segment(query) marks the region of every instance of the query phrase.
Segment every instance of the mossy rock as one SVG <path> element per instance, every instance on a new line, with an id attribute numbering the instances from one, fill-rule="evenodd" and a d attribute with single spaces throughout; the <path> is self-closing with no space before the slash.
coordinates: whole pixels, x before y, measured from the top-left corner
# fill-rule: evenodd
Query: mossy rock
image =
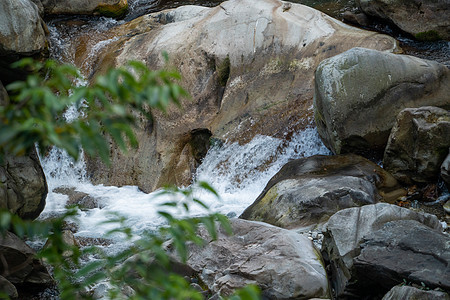
<path id="1" fill-rule="evenodd" d="M 97 6 L 94 12 L 97 14 L 109 17 L 118 18 L 123 17 L 126 13 L 128 9 L 128 5 L 127 0 L 121 0 L 114 4 L 110 4 L 102 3 Z"/>
<path id="2" fill-rule="evenodd" d="M 417 40 L 422 41 L 435 41 L 440 40 L 442 39 L 439 34 L 439 33 L 433 30 L 428 31 L 422 32 L 416 34 L 415 37 Z"/>

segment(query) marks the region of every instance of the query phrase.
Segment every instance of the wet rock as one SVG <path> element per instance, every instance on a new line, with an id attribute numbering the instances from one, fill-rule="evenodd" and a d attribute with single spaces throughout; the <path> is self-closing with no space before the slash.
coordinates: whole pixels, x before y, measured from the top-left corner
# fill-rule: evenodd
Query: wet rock
<path id="1" fill-rule="evenodd" d="M 404 31 L 413 35 L 420 40 L 450 39 L 450 4 L 448 0 L 440 1 L 428 1 L 414 0 L 410 1 L 394 0 L 356 0 L 357 3 L 362 11 L 369 15 L 390 21 Z"/>
<path id="2" fill-rule="evenodd" d="M 36 253 L 31 248 L 15 235 L 10 232 L 6 232 L 4 236 L 0 236 L 0 254 L 3 258 L 0 262 L 0 273 L 4 278 L 17 287 L 20 286 L 30 289 L 30 286 L 44 288 L 54 283 L 53 280 L 46 269 L 36 257 Z M 20 296 L 21 292 L 22 291 L 18 290 Z"/>
<path id="3" fill-rule="evenodd" d="M 397 179 L 407 184 L 433 182 L 437 181 L 440 174 L 442 163 L 448 154 L 448 150 L 450 146 L 450 111 L 434 107 L 421 107 L 419 108 L 410 108 L 402 110 L 397 117 L 396 123 L 392 129 L 385 151 L 383 162 L 384 168 L 392 174 Z"/>
<path id="4" fill-rule="evenodd" d="M 350 11 L 346 11 L 343 15 L 343 18 L 345 22 L 358 25 L 365 27 L 366 27 L 371 24 L 370 23 L 369 19 L 366 14 L 362 13 L 355 13 Z"/>
<path id="5" fill-rule="evenodd" d="M 284 228 L 292 228 L 312 225 L 327 221 L 329 217 L 341 209 L 375 203 L 379 201 L 385 201 L 393 203 L 398 197 L 404 196 L 406 192 L 389 173 L 385 171 L 377 165 L 362 157 L 350 154 L 351 155 L 325 156 L 319 155 L 292 161 L 288 163 L 272 178 L 253 204 L 244 211 L 240 218 L 266 222 Z"/>
<path id="6" fill-rule="evenodd" d="M 394 286 L 381 300 L 399 300 L 397 299 L 408 300 L 420 299 L 423 300 L 450 300 L 449 294 L 441 291 L 431 290 L 425 290 L 417 288 L 410 286 Z"/>
<path id="7" fill-rule="evenodd" d="M 450 147 L 449 149 L 449 153 L 443 162 L 441 166 L 440 173 L 441 176 L 444 181 L 449 189 L 450 189 Z"/>
<path id="8" fill-rule="evenodd" d="M 66 206 L 72 206 L 77 205 L 81 210 L 85 210 L 97 208 L 102 208 L 102 206 L 99 202 L 98 199 L 92 197 L 88 194 L 83 192 L 77 191 L 76 191 L 74 187 L 60 187 L 55 189 L 54 188 L 53 192 L 63 194 L 68 196 L 69 198 L 66 204 Z"/>
<path id="9" fill-rule="evenodd" d="M 398 220 L 385 223 L 380 229 L 365 236 L 361 245 L 360 254 L 353 259 L 354 267 L 352 274 L 353 288 L 358 288 L 360 292 L 366 293 L 371 290 L 388 290 L 393 286 L 401 283 L 405 280 L 417 284 L 423 284 L 431 289 L 440 288 L 450 291 L 450 237 L 442 232 L 435 230 L 414 220 Z"/>
<path id="10" fill-rule="evenodd" d="M 38 8 L 34 3 L 29 0 L 4 0 L 0 2 L 0 57 L 8 54 L 25 55 L 32 54 L 43 51 L 47 48 L 47 41 L 44 29 L 45 25 L 39 15 Z"/>
<path id="11" fill-rule="evenodd" d="M 231 0 L 213 8 L 186 6 L 143 16 L 105 33 L 110 38 L 115 38 L 98 55 L 98 60 L 93 62 L 93 77 L 112 66 L 121 66 L 131 59 L 145 61 L 152 70 L 164 66 L 160 53 L 164 50 L 169 53 L 170 63 L 181 72 L 184 85 L 193 98 L 183 102 L 183 109 L 172 108 L 167 115 L 156 113 L 151 127 L 144 119 L 137 134 L 140 144 L 140 148 L 125 155 L 114 149 L 112 155 L 112 167 L 108 168 L 98 162 L 89 162 L 90 174 L 94 182 L 115 185 L 136 185 L 147 192 L 168 183 L 186 184 L 185 180 L 191 173 L 191 164 L 185 154 L 191 130 L 206 128 L 211 131 L 213 137 L 234 142 L 246 143 L 259 134 L 282 137 L 286 131 L 293 132 L 308 125 L 308 117 L 312 116 L 313 72 L 320 61 L 356 46 L 392 51 L 397 47 L 396 42 L 390 37 L 350 27 L 311 8 L 293 3 L 289 9 L 280 1 L 266 0 L 257 1 L 243 0 Z M 87 52 L 77 52 L 80 63 L 88 56 Z M 188 176 L 176 176 L 185 171 Z"/>
<path id="12" fill-rule="evenodd" d="M 319 133 L 325 145 L 335 153 L 355 152 L 366 153 L 370 150 L 384 151 L 392 127 L 399 112 L 404 109 L 431 105 L 446 109 L 450 108 L 448 97 L 450 93 L 450 70 L 445 66 L 435 62 L 404 55 L 398 55 L 362 48 L 354 48 L 344 53 L 323 61 L 316 70 L 314 108 L 315 118 Z"/>
<path id="13" fill-rule="evenodd" d="M 390 287 L 384 286 L 380 290 L 374 289 L 365 289 L 360 286 L 365 282 L 376 282 L 370 277 L 373 273 L 357 273 L 354 264 L 355 258 L 360 255 L 363 242 L 368 240 L 367 237 L 381 228 L 388 222 L 402 220 L 411 220 L 416 221 L 418 230 L 422 230 L 421 223 L 429 229 L 426 233 L 434 237 L 441 243 L 443 238 L 440 232 L 442 228 L 436 216 L 428 214 L 416 212 L 408 209 L 384 203 L 378 204 L 370 205 L 342 210 L 338 212 L 329 219 L 322 246 L 322 254 L 326 262 L 330 264 L 331 282 L 334 292 L 335 297 L 343 297 L 350 296 L 358 298 L 365 293 L 370 293 L 377 291 L 384 294 L 393 286 L 402 282 L 402 278 L 398 283 L 395 279 Z M 420 240 L 415 239 L 410 242 L 416 241 L 426 249 L 432 249 L 430 247 L 435 247 L 428 242 L 428 237 Z M 391 258 L 399 264 L 404 264 L 401 253 L 397 253 L 397 255 Z M 396 239 L 402 239 L 402 233 L 398 235 L 393 234 L 388 237 L 386 242 Z M 412 263 L 416 267 L 421 267 L 425 268 L 418 259 Z M 446 246 L 437 251 L 444 251 Z M 361 256 L 359 262 L 364 261 Z M 390 273 L 383 273 L 389 277 Z M 413 279 L 413 276 L 407 278 Z"/>
<path id="14" fill-rule="evenodd" d="M 46 14 L 74 14 L 103 15 L 113 17 L 119 17 L 125 14 L 128 8 L 128 4 L 127 0 L 41 0 Z"/>
<path id="15" fill-rule="evenodd" d="M 328 285 L 325 271 L 319 254 L 312 244 L 312 242 L 304 236 L 290 231 L 265 224 L 237 219 L 230 219 L 233 230 L 233 235 L 229 236 L 220 229 L 217 241 L 211 241 L 205 229 L 200 230 L 200 236 L 208 240 L 206 247 L 192 247 L 187 264 L 196 271 L 212 293 L 220 293 L 227 296 L 236 289 L 249 284 L 256 284 L 261 288 L 263 297 L 267 299 L 293 299 L 328 298 Z"/>

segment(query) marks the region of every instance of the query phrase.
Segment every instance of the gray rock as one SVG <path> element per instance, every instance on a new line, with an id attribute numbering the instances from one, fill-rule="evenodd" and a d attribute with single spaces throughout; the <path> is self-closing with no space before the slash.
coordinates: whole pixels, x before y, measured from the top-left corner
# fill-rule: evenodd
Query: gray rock
<path id="1" fill-rule="evenodd" d="M 398 220 L 385 223 L 380 229 L 365 236 L 358 256 L 354 258 L 354 265 L 351 288 L 358 289 L 366 294 L 373 290 L 388 290 L 393 286 L 402 283 L 404 279 L 408 282 L 412 282 L 416 284 L 423 284 L 431 289 L 440 288 L 450 291 L 450 236 L 433 229 L 414 220 Z"/>
<path id="2" fill-rule="evenodd" d="M 107 36 L 118 37 L 101 50 L 97 56 L 102 58 L 92 64 L 93 76 L 112 66 L 121 66 L 131 59 L 145 61 L 151 69 L 162 68 L 164 64 L 161 54 L 163 50 L 169 52 L 171 64 L 179 70 L 183 78 L 183 86 L 187 87 L 193 99 L 182 102 L 183 110 L 171 109 L 166 115 L 155 113 L 154 123 L 143 121 L 137 134 L 140 144 L 140 148 L 121 155 L 118 149 L 112 151 L 112 164 L 110 168 L 92 161 L 88 163 L 93 182 L 116 185 L 137 185 L 147 193 L 169 182 L 181 185 L 189 184 L 192 178 L 191 161 L 186 155 L 191 133 L 197 129 L 208 128 L 215 138 L 246 144 L 258 134 L 280 137 L 288 130 L 302 130 L 307 124 L 298 121 L 312 116 L 313 76 L 315 68 L 322 60 L 357 46 L 393 51 L 398 46 L 391 37 L 353 28 L 327 16 L 312 8 L 292 3 L 289 9 L 279 0 L 230 0 L 212 8 L 193 6 L 185 6 L 144 16 L 111 29 Z M 81 62 L 90 54 L 87 48 L 84 53 L 79 51 L 76 56 Z"/>
<path id="3" fill-rule="evenodd" d="M 408 108 L 401 111 L 392 130 L 384 153 L 383 166 L 388 171 L 396 178 L 404 183 L 411 184 L 415 182 L 436 182 L 441 172 L 441 165 L 448 154 L 448 150 L 450 146 L 450 111 L 434 107 L 421 107 L 419 108 Z"/>
<path id="4" fill-rule="evenodd" d="M 67 200 L 66 206 L 72 206 L 77 205 L 81 210 L 85 210 L 97 208 L 104 208 L 100 204 L 98 200 L 98 199 L 92 197 L 88 194 L 83 192 L 77 191 L 76 191 L 74 187 L 59 187 L 55 189 L 54 188 L 53 192 L 66 195 L 69 197 L 68 202 Z"/>
<path id="5" fill-rule="evenodd" d="M 52 278 L 46 269 L 37 258 L 34 250 L 33 250 L 14 234 L 10 232 L 6 232 L 4 236 L 0 236 L 0 253 L 4 259 L 0 260 L 0 269 L 4 277 L 10 282 L 15 285 L 34 284 L 40 285 L 44 287 L 54 283 Z M 7 261 L 7 265 L 3 264 Z"/>
<path id="6" fill-rule="evenodd" d="M 383 151 L 388 139 L 390 131 L 399 112 L 406 108 L 426 106 L 436 106 L 446 109 L 450 108 L 448 97 L 450 93 L 450 70 L 444 65 L 410 56 L 393 54 L 362 48 L 354 48 L 346 52 L 321 62 L 316 71 L 315 82 L 314 112 L 318 131 L 325 145 L 335 153 L 356 152 L 364 153 L 368 150 L 376 150 Z"/>
<path id="7" fill-rule="evenodd" d="M 302 227 L 327 221 L 329 217 L 341 209 L 375 203 L 381 201 L 394 202 L 399 196 L 404 196 L 406 192 L 391 175 L 377 165 L 362 157 L 350 154 L 352 155 L 324 156 L 319 155 L 290 161 L 272 178 L 253 204 L 244 211 L 240 218 L 266 222 L 284 228 Z"/>
<path id="8" fill-rule="evenodd" d="M 450 147 L 449 149 L 449 153 L 443 162 L 441 166 L 441 176 L 444 181 L 449 189 L 450 189 Z"/>
<path id="9" fill-rule="evenodd" d="M 236 289 L 249 284 L 256 284 L 261 288 L 263 297 L 267 299 L 293 299 L 328 298 L 328 284 L 326 274 L 320 255 L 309 239 L 302 235 L 266 224 L 236 219 L 230 219 L 234 234 L 229 236 L 220 229 L 217 241 L 211 241 L 205 229 L 200 229 L 200 236 L 208 240 L 206 247 L 191 246 L 188 265 L 196 271 L 212 293 L 220 293 L 227 296 Z"/>
<path id="10" fill-rule="evenodd" d="M 116 17 L 121 16 L 127 11 L 128 5 L 127 0 L 41 0 L 43 6 L 46 14 L 90 14 L 88 15 L 98 14 Z"/>
<path id="11" fill-rule="evenodd" d="M 0 3 L 0 56 L 8 54 L 16 54 L 25 55 L 32 54 L 46 50 L 48 46 L 45 31 L 45 25 L 39 14 L 38 8 L 34 3 L 29 0 L 2 0 Z"/>
<path id="12" fill-rule="evenodd" d="M 345 209 L 338 212 L 329 219 L 322 246 L 322 254 L 325 260 L 330 264 L 331 276 L 331 281 L 334 291 L 334 297 L 340 297 L 357 292 L 352 288 L 351 284 L 354 280 L 354 273 L 353 259 L 359 255 L 360 251 L 360 245 L 365 237 L 381 228 L 385 223 L 396 220 L 415 220 L 437 231 L 443 230 L 436 216 L 428 214 L 420 213 L 404 208 L 384 203 L 373 204 L 360 207 Z M 397 258 L 398 262 L 402 261 L 402 258 Z"/>
<path id="13" fill-rule="evenodd" d="M 450 300 L 449 294 L 444 292 L 433 290 L 424 290 L 420 289 L 410 286 L 394 286 L 381 300 L 399 300 L 397 299 L 406 300 L 413 300 L 417 299 L 424 300 Z"/>
<path id="14" fill-rule="evenodd" d="M 409 33 L 421 40 L 450 39 L 450 1 L 446 0 L 438 1 L 433 1 L 411 0 L 407 1 L 397 0 L 356 0 L 357 3 L 362 11 L 369 15 L 387 20 L 392 22 L 404 31 Z"/>

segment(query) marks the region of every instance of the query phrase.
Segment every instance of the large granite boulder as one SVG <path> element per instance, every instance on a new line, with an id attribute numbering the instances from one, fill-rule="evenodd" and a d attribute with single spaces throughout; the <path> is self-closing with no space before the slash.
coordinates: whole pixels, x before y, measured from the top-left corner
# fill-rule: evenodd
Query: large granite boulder
<path id="1" fill-rule="evenodd" d="M 210 131 L 214 137 L 234 142 L 246 143 L 258 134 L 280 137 L 303 128 L 309 124 L 308 117 L 312 116 L 313 73 L 320 61 L 356 46 L 361 46 L 386 51 L 396 50 L 396 41 L 390 37 L 350 27 L 311 8 L 297 4 L 288 4 L 275 0 L 230 0 L 213 8 L 186 6 L 143 16 L 106 32 L 107 43 L 91 66 L 93 71 L 89 76 L 94 76 L 110 67 L 123 65 L 130 59 L 144 61 L 152 69 L 164 67 L 161 51 L 168 51 L 171 64 L 181 72 L 184 85 L 192 96 L 191 100 L 183 101 L 183 110 L 173 109 L 166 115 L 156 113 L 153 122 L 144 121 L 138 134 L 140 145 L 139 149 L 124 155 L 113 149 L 111 169 L 96 163 L 90 163 L 90 174 L 95 182 L 117 185 L 135 184 L 145 191 L 151 191 L 165 183 L 189 184 L 176 179 L 176 173 L 181 172 L 193 164 L 179 164 L 184 147 L 190 143 L 193 130 L 205 129 Z M 82 52 L 82 47 L 78 47 L 76 62 L 81 64 L 89 55 L 89 48 Z"/>
<path id="2" fill-rule="evenodd" d="M 425 290 L 410 286 L 394 286 L 381 300 L 396 300 L 400 299 L 405 300 L 413 300 L 417 299 L 424 300 L 450 300 L 449 294 L 445 292 L 433 290 Z"/>
<path id="3" fill-rule="evenodd" d="M 450 111 L 434 107 L 421 107 L 419 108 L 408 108 L 401 111 L 397 117 L 396 123 L 392 129 L 384 154 L 383 164 L 384 168 L 400 181 L 410 184 L 417 182 L 435 182 L 440 174 L 442 165 L 449 152 L 450 142 Z"/>
<path id="4" fill-rule="evenodd" d="M 123 16 L 126 12 L 128 8 L 128 0 L 41 0 L 42 4 L 44 8 L 45 14 L 85 14 L 104 15 L 112 17 L 118 17 Z"/>
<path id="5" fill-rule="evenodd" d="M 256 284 L 261 288 L 263 299 L 296 299 L 329 298 L 328 283 L 325 270 L 319 253 L 308 238 L 295 232 L 275 227 L 267 224 L 237 219 L 230 219 L 233 235 L 228 235 L 220 228 L 217 240 L 211 241 L 207 232 L 204 228 L 200 230 L 199 235 L 208 241 L 205 247 L 192 246 L 187 263 L 197 273 L 201 279 L 213 293 L 220 293 L 227 296 L 233 291 L 248 284 Z"/>
<path id="6" fill-rule="evenodd" d="M 0 274 L 11 283 L 15 285 L 20 297 L 20 288 L 28 289 L 29 291 L 33 287 L 40 287 L 43 289 L 47 286 L 54 284 L 54 281 L 43 264 L 37 259 L 35 251 L 19 238 L 11 232 L 5 232 L 4 235 L 0 235 L 0 254 L 2 258 L 0 261 Z M 12 288 L 10 292 L 15 292 Z"/>
<path id="7" fill-rule="evenodd" d="M 324 156 L 319 155 L 290 161 L 272 178 L 253 204 L 244 211 L 240 218 L 266 222 L 281 227 L 291 229 L 297 227 L 302 227 L 327 221 L 329 217 L 341 209 L 375 203 L 379 201 L 393 202 L 407 193 L 388 172 L 363 157 L 352 155 Z"/>
<path id="8" fill-rule="evenodd" d="M 315 118 L 319 133 L 325 145 L 335 153 L 356 152 L 364 153 L 371 150 L 378 150 L 383 151 L 398 113 L 405 108 L 428 106 L 436 106 L 446 109 L 450 108 L 449 96 L 450 92 L 450 70 L 445 66 L 435 62 L 404 55 L 398 55 L 362 48 L 355 48 L 346 52 L 321 62 L 316 71 L 314 106 Z"/>
<path id="9" fill-rule="evenodd" d="M 369 15 L 390 21 L 404 31 L 413 35 L 418 39 L 423 40 L 430 40 L 443 39 L 450 40 L 450 1 L 446 0 L 434 1 L 412 0 L 407 1 L 397 0 L 356 0 L 357 3 L 362 11 Z"/>
<path id="10" fill-rule="evenodd" d="M 6 155 L 2 157 L 3 161 L 0 161 L 0 209 L 6 209 L 10 212 L 26 219 L 32 219 L 37 218 L 44 208 L 48 191 L 46 179 L 38 157 L 36 151 L 32 151 L 29 155 L 20 156 Z M 9 100 L 7 94 L 0 81 L 0 105 L 5 105 Z"/>
<path id="11" fill-rule="evenodd" d="M 438 285 L 446 288 L 448 279 L 449 249 L 449 237 L 442 233 L 442 228 L 436 216 L 417 212 L 404 208 L 384 203 L 377 204 L 341 210 L 329 219 L 322 247 L 322 253 L 326 262 L 330 264 L 331 282 L 335 297 L 350 297 L 362 298 L 376 291 L 380 297 L 395 285 L 403 282 L 403 278 L 407 280 L 418 284 L 422 281 L 434 286 Z"/>

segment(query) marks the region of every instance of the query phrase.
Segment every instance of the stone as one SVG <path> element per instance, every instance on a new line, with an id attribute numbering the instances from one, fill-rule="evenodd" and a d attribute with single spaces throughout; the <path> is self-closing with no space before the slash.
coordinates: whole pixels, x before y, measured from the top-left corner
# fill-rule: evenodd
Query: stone
<path id="1" fill-rule="evenodd" d="M 362 13 L 356 13 L 349 11 L 345 11 L 342 17 L 343 17 L 344 21 L 352 24 L 356 24 L 357 25 L 366 27 L 370 25 L 370 22 L 366 14 Z"/>
<path id="2" fill-rule="evenodd" d="M 6 231 L 4 236 L 0 236 L 0 254 L 4 259 L 0 260 L 0 274 L 11 283 L 15 285 L 39 285 L 43 287 L 48 286 L 54 283 L 52 278 L 42 263 L 37 259 L 35 251 L 33 250 L 13 233 Z M 8 262 L 6 266 L 4 262 Z"/>
<path id="3" fill-rule="evenodd" d="M 421 223 L 430 228 L 432 234 L 438 234 L 442 229 L 440 222 L 435 215 L 417 212 L 404 208 L 398 206 L 385 203 L 379 203 L 372 205 L 367 205 L 360 207 L 350 208 L 339 211 L 330 218 L 327 224 L 322 247 L 322 254 L 326 262 L 330 265 L 331 283 L 334 293 L 334 297 L 342 297 L 350 295 L 358 295 L 355 297 L 359 297 L 361 292 L 359 287 L 352 287 L 355 281 L 354 260 L 360 253 L 362 244 L 366 236 L 382 228 L 384 224 L 392 221 L 401 220 L 413 220 Z M 403 262 L 403 257 L 396 257 L 398 262 Z M 427 245 L 429 239 L 425 239 Z"/>
<path id="4" fill-rule="evenodd" d="M 233 235 L 227 235 L 223 229 L 219 229 L 218 239 L 212 242 L 205 228 L 200 229 L 199 235 L 208 241 L 204 247 L 191 246 L 187 264 L 198 273 L 200 278 L 213 293 L 219 293 L 223 295 L 230 295 L 235 289 L 240 288 L 248 284 L 256 284 L 261 288 L 263 299 L 294 299 L 329 298 L 328 285 L 326 274 L 320 255 L 308 238 L 295 232 L 279 228 L 267 224 L 237 219 L 230 219 Z"/>
<path id="5" fill-rule="evenodd" d="M 391 173 L 394 177 L 403 182 L 408 184 L 419 183 L 436 182 L 441 172 L 441 166 L 449 153 L 450 141 L 450 111 L 440 108 L 427 106 L 418 108 L 408 108 L 401 111 L 397 117 L 396 122 L 391 131 L 384 155 L 383 164 L 384 168 Z"/>
<path id="6" fill-rule="evenodd" d="M 406 191 L 402 188 L 392 176 L 377 165 L 360 156 L 352 154 L 348 155 L 326 156 L 319 155 L 290 161 L 272 178 L 253 204 L 244 211 L 240 218 L 266 222 L 284 228 L 290 228 L 303 227 L 327 221 L 329 217 L 341 209 L 375 203 L 381 201 L 394 203 L 397 198 L 406 195 Z"/>
<path id="7" fill-rule="evenodd" d="M 417 288 L 410 286 L 394 286 L 381 300 L 396 300 L 400 299 L 405 300 L 412 300 L 416 299 L 425 300 L 450 300 L 449 294 L 445 292 L 433 290 L 425 290 Z"/>
<path id="8" fill-rule="evenodd" d="M 55 189 L 54 188 L 53 192 L 61 194 L 67 195 L 69 199 L 68 200 L 66 204 L 66 207 L 77 205 L 81 210 L 85 210 L 97 208 L 103 208 L 103 206 L 99 203 L 98 199 L 94 198 L 88 194 L 83 192 L 77 191 L 76 191 L 74 187 L 59 187 Z"/>
<path id="9" fill-rule="evenodd" d="M 190 184 L 191 164 L 183 151 L 190 140 L 192 130 L 208 129 L 214 138 L 245 144 L 258 134 L 282 138 L 286 132 L 295 132 L 310 124 L 307 118 L 312 117 L 313 73 L 320 61 L 356 46 L 361 46 L 387 51 L 397 50 L 397 42 L 388 36 L 353 28 L 309 7 L 292 3 L 289 9 L 283 8 L 283 2 L 275 0 L 230 0 L 212 8 L 193 6 L 185 6 L 143 16 L 125 24 L 116 27 L 105 33 L 110 42 L 97 54 L 98 58 L 87 71 L 90 79 L 112 67 L 121 66 L 131 59 L 145 61 L 151 70 L 165 66 L 161 53 L 164 49 L 169 54 L 171 66 L 179 70 L 183 78 L 182 85 L 187 88 L 192 97 L 181 102 L 183 109 L 171 108 L 166 115 L 155 112 L 153 122 L 143 121 L 137 134 L 140 145 L 139 149 L 130 151 L 125 155 L 114 149 L 112 153 L 112 167 L 108 168 L 97 161 L 88 162 L 92 182 L 113 185 L 137 185 L 144 191 L 148 192 L 168 183 L 183 185 Z M 89 49 L 81 51 L 78 47 L 76 63 L 81 65 L 89 54 Z"/>
<path id="10" fill-rule="evenodd" d="M 358 256 L 353 259 L 354 268 L 352 275 L 352 288 L 357 288 L 364 293 L 373 290 L 383 290 L 388 291 L 391 287 L 401 283 L 405 280 L 417 284 L 423 284 L 431 289 L 438 288 L 448 291 L 450 290 L 450 237 L 442 232 L 435 230 L 415 220 L 396 220 L 384 224 L 380 229 L 365 236 Z"/>
<path id="11" fill-rule="evenodd" d="M 450 189 L 450 147 L 449 149 L 449 153 L 443 162 L 441 166 L 440 173 L 441 177 L 444 181 L 449 189 Z"/>
<path id="12" fill-rule="evenodd" d="M 405 55 L 399 55 L 368 49 L 355 48 L 321 62 L 316 71 L 315 76 L 314 113 L 319 134 L 326 146 L 336 154 L 348 152 L 353 152 L 366 154 L 373 151 L 383 152 L 388 140 L 389 134 L 399 112 L 404 109 L 425 106 L 435 106 L 445 109 L 450 109 L 450 103 L 447 98 L 450 93 L 450 71 L 446 66 L 439 63 Z"/>
<path id="13" fill-rule="evenodd" d="M 29 55 L 47 50 L 48 44 L 45 32 L 45 25 L 39 14 L 38 8 L 34 3 L 29 0 L 4 0 L 0 2 L 0 57 L 6 55 L 12 54 L 19 55 Z"/>
<path id="14" fill-rule="evenodd" d="M 10 282 L 2 276 L 0 274 L 0 291 L 6 293 L 9 297 L 13 298 L 17 298 L 18 297 L 18 293 L 16 287 Z"/>
<path id="15" fill-rule="evenodd" d="M 25 219 L 36 219 L 45 207 L 48 190 L 46 179 L 36 151 L 32 151 L 29 155 L 20 156 L 6 155 L 2 157 L 3 162 L 0 162 L 0 209 L 4 209 Z M 8 94 L 0 81 L 0 105 L 6 105 L 9 101 Z"/>
<path id="16" fill-rule="evenodd" d="M 448 0 L 438 1 L 429 1 L 413 0 L 409 1 L 395 0 L 357 0 L 356 2 L 362 11 L 369 15 L 386 20 L 393 23 L 402 30 L 414 36 L 420 40 L 430 40 L 443 39 L 450 40 L 450 3 Z"/>
<path id="17" fill-rule="evenodd" d="M 123 16 L 126 12 L 128 8 L 128 4 L 127 0 L 41 0 L 42 4 L 44 8 L 45 14 L 51 15 L 56 14 L 78 14 L 99 15 L 103 15 L 113 17 L 119 17 Z"/>

